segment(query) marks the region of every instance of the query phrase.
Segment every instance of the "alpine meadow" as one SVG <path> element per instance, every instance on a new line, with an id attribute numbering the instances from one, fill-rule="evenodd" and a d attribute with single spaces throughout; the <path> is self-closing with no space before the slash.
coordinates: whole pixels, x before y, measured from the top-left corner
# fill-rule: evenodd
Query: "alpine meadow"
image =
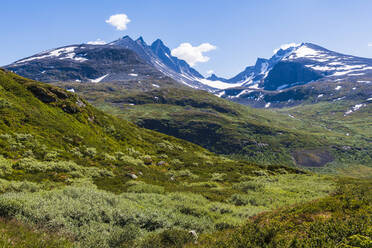
<path id="1" fill-rule="evenodd" d="M 63 3 L 38 0 L 33 2 L 4 0 L 4 15 L 0 17 L 2 30 L 0 68 L 0 246 L 6 248 L 241 248 L 319 248 L 372 248 L 372 36 L 367 31 L 371 22 L 372 4 L 364 0 L 334 2 L 313 0 L 297 2 L 291 0 L 267 1 L 176 1 L 96 1 L 68 0 Z"/>

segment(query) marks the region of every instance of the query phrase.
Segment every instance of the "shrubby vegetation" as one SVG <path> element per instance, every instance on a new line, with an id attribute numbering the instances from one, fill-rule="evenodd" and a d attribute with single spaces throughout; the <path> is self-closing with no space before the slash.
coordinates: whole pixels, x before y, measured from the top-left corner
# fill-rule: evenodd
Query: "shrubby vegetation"
<path id="1" fill-rule="evenodd" d="M 232 200 L 236 198 L 235 193 L 228 201 L 218 202 L 209 200 L 197 193 L 173 192 L 166 192 L 164 187 L 133 180 L 126 183 L 128 193 L 117 195 L 99 190 L 92 184 L 88 182 L 82 184 L 48 191 L 38 188 L 34 190 L 24 189 L 3 194 L 0 200 L 0 216 L 13 217 L 30 224 L 38 224 L 56 232 L 69 233 L 84 247 L 116 247 L 111 244 L 130 243 L 146 246 L 146 240 L 150 240 L 153 234 L 162 241 L 164 235 L 175 235 L 184 242 L 190 241 L 190 235 L 181 234 L 194 229 L 197 233 L 209 233 L 223 229 L 235 227 L 244 222 L 246 218 L 263 211 L 298 202 L 303 202 L 326 195 L 334 188 L 327 178 L 311 175 L 290 175 L 263 177 L 245 182 L 237 183 L 230 186 L 218 184 L 218 189 L 209 185 L 218 183 L 213 181 L 186 184 L 184 187 L 196 190 L 199 186 L 211 190 L 230 190 L 234 192 L 240 192 L 241 197 L 249 197 L 250 201 L 240 204 Z M 164 230 L 180 230 L 167 234 Z M 189 173 L 182 172 L 183 176 Z"/>
<path id="2" fill-rule="evenodd" d="M 72 83 L 68 87 L 65 82 L 63 87 L 79 88 L 78 92 L 99 108 L 144 127 L 155 130 L 196 143 L 212 151 L 259 164 L 269 164 L 304 165 L 303 161 L 310 158 L 311 162 L 308 166 L 313 165 L 318 172 L 334 174 L 340 172 L 340 167 L 349 167 L 355 165 L 372 166 L 371 127 L 370 116 L 371 104 L 349 116 L 343 116 L 346 111 L 360 102 L 347 99 L 335 102 L 331 100 L 334 96 L 325 101 L 309 98 L 307 103 L 319 102 L 315 104 L 305 104 L 288 108 L 267 110 L 250 108 L 215 96 L 206 92 L 202 91 L 176 87 L 163 87 L 143 92 L 136 90 L 129 90 L 121 85 L 110 83 L 88 86 L 82 83 Z M 158 149 L 169 150 L 175 150 L 173 144 L 169 145 L 165 142 L 158 142 Z M 318 163 L 322 153 L 327 153 L 327 162 L 334 161 L 323 168 L 324 163 Z M 136 105 L 117 104 L 117 102 L 130 102 Z M 293 154 L 299 154 L 298 160 L 293 160 Z M 312 151 L 307 157 L 303 150 Z M 358 171 L 358 166 L 353 168 Z"/>
<path id="3" fill-rule="evenodd" d="M 41 248 L 39 247 L 48 248 L 71 248 L 75 247 L 72 241 L 67 238 L 53 233 L 49 233 L 44 230 L 36 230 L 30 226 L 24 224 L 14 220 L 7 220 L 0 218 L 0 247 L 9 248 Z"/>
<path id="4" fill-rule="evenodd" d="M 268 163 L 264 166 L 216 155 L 194 144 L 155 132 L 146 130 L 98 111 L 78 96 L 53 86 L 35 82 L 0 69 L 0 115 L 0 245 L 7 247 L 179 247 L 190 244 L 194 246 L 198 235 L 202 238 L 197 242 L 203 245 L 221 241 L 207 240 L 208 235 L 221 238 L 232 230 L 238 231 L 248 218 L 269 210 L 281 208 L 292 213 L 297 210 L 286 210 L 284 206 L 298 204 L 327 196 L 335 189 L 333 179 L 308 173 L 301 170 Z M 347 237 L 345 244 L 367 243 L 369 236 L 363 230 Z M 232 109 L 215 102 L 210 104 L 212 109 L 234 115 L 238 114 Z M 262 160 L 272 161 L 269 150 L 259 139 Z M 271 130 L 259 129 L 249 134 L 256 139 L 264 132 L 270 131 L 266 137 L 273 139 Z M 300 212 L 293 215 L 292 224 L 305 209 L 300 208 Z M 296 141 L 298 136 L 290 134 L 291 140 Z M 234 129 L 229 129 L 227 137 L 231 137 Z M 276 147 L 277 154 L 281 155 L 281 148 Z M 349 203 L 357 202 L 350 198 Z"/>
<path id="5" fill-rule="evenodd" d="M 38 184 L 36 183 L 25 181 L 10 181 L 2 179 L 0 179 L 0 193 L 11 192 L 36 192 L 44 188 L 43 185 Z"/>
<path id="6" fill-rule="evenodd" d="M 372 186 L 371 181 L 351 180 L 342 179 L 338 183 L 337 191 L 333 195 L 311 202 L 302 204 L 272 212 L 261 214 L 252 218 L 244 225 L 236 229 L 227 230 L 211 235 L 206 235 L 201 238 L 198 247 L 222 247 L 226 248 L 249 247 L 333 247 L 351 248 L 354 247 L 367 248 L 372 247 Z"/>
<path id="7" fill-rule="evenodd" d="M 32 158 L 23 158 L 17 162 L 13 165 L 13 169 L 17 170 L 21 170 L 27 173 L 42 173 L 49 172 L 62 173 L 66 173 L 74 177 L 82 178 L 83 177 L 90 177 L 109 176 L 113 176 L 112 172 L 107 170 L 91 167 L 85 167 L 78 165 L 74 162 L 70 161 L 61 161 L 51 162 L 47 161 L 47 162 L 38 161 Z"/>

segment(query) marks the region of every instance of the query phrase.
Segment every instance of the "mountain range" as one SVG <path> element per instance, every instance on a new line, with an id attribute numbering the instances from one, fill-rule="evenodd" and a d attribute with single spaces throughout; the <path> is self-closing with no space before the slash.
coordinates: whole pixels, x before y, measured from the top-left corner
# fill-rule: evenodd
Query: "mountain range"
<path id="1" fill-rule="evenodd" d="M 101 82 L 124 81 L 135 79 L 158 78 L 169 77 L 188 86 L 195 88 L 206 89 L 211 88 L 199 82 L 204 77 L 185 62 L 171 55 L 170 50 L 159 38 L 150 45 L 146 44 L 142 37 L 134 40 L 127 36 L 124 37 L 110 43 L 102 45 L 82 44 L 67 46 L 39 53 L 35 55 L 17 61 L 5 67 L 6 68 L 20 75 L 37 80 L 48 82 L 61 81 L 92 82 L 96 83 Z"/>
<path id="2" fill-rule="evenodd" d="M 206 79 L 184 61 L 174 57 L 160 39 L 148 46 L 142 38 L 134 40 L 127 36 L 104 45 L 82 44 L 66 46 L 27 57 L 0 69 L 0 243 L 5 247 L 61 247 L 65 248 L 172 247 L 370 247 L 372 240 L 371 232 L 372 118 L 370 60 L 336 53 L 309 43 L 293 45 L 277 50 L 271 59 L 258 59 L 257 63 L 229 80 L 213 75 Z"/>
<path id="3" fill-rule="evenodd" d="M 170 49 L 159 39 L 148 45 L 141 36 L 135 41 L 127 35 L 110 43 L 101 45 L 84 44 L 72 45 L 59 48 L 40 53 L 17 61 L 5 67 L 5 68 L 25 77 L 46 82 L 91 82 L 95 83 L 104 82 L 127 82 L 140 84 L 152 80 L 159 80 L 149 85 L 153 87 L 162 87 L 162 81 L 182 85 L 196 89 L 206 90 L 220 97 L 256 107 L 279 107 L 296 105 L 309 98 L 320 96 L 317 100 L 321 102 L 323 96 L 338 95 L 335 99 L 347 96 L 351 97 L 360 96 L 357 91 L 331 93 L 327 95 L 324 90 L 329 92 L 341 87 L 345 83 L 352 88 L 363 88 L 363 98 L 367 99 L 371 94 L 370 85 L 372 77 L 372 59 L 352 56 L 331 51 L 311 43 L 293 44 L 276 50 L 274 55 L 270 59 L 258 58 L 255 65 L 246 67 L 244 71 L 229 79 L 219 77 L 214 74 L 206 78 L 193 68 L 185 61 L 172 56 Z M 310 91 L 314 87 L 321 90 Z M 313 85 L 309 87 L 301 87 L 309 84 Z"/>
<path id="4" fill-rule="evenodd" d="M 220 78 L 213 74 L 209 79 L 215 81 L 221 81 L 231 83 L 239 83 L 243 86 L 268 90 L 278 90 L 291 87 L 295 85 L 304 84 L 321 79 L 330 79 L 335 80 L 347 77 L 352 80 L 364 76 L 371 76 L 372 72 L 372 59 L 346 55 L 331 51 L 317 45 L 310 43 L 304 43 L 300 44 L 294 44 L 284 49 L 281 48 L 275 51 L 275 54 L 269 59 L 259 58 L 254 66 L 250 66 L 240 73 L 229 79 Z"/>

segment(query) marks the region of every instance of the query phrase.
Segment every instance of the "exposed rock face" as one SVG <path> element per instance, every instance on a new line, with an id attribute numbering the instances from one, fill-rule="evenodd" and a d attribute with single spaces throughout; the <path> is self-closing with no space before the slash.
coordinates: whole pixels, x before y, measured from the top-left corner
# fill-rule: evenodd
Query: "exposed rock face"
<path id="1" fill-rule="evenodd" d="M 322 75 L 314 70 L 303 65 L 299 63 L 293 62 L 280 62 L 271 70 L 265 80 L 264 87 L 265 90 L 275 90 L 279 88 L 284 86 L 288 88 L 295 85 L 303 84 L 320 79 Z"/>
<path id="2" fill-rule="evenodd" d="M 155 68 L 145 62 L 133 51 L 122 47 L 105 45 L 101 46 L 95 45 L 82 44 L 60 48 L 23 59 L 4 67 L 22 76 L 36 80 L 46 82 L 69 81 L 98 83 L 100 82 L 128 80 L 134 79 L 139 80 L 147 78 L 160 78 L 165 76 Z"/>

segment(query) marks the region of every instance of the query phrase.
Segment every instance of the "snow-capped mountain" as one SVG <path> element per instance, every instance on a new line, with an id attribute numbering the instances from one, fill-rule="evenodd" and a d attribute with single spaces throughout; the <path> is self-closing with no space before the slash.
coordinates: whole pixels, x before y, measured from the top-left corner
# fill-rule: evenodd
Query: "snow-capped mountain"
<path id="1" fill-rule="evenodd" d="M 48 82 L 62 81 L 95 82 L 135 81 L 140 82 L 145 80 L 151 84 L 151 79 L 171 78 L 180 83 L 193 88 L 207 90 L 218 96 L 249 104 L 253 98 L 254 104 L 267 105 L 262 100 L 264 95 L 271 91 L 280 91 L 313 82 L 331 81 L 336 82 L 342 81 L 355 82 L 370 82 L 372 78 L 372 59 L 357 57 L 334 52 L 310 43 L 294 44 L 277 50 L 270 59 L 258 58 L 254 66 L 246 67 L 244 71 L 229 79 L 221 78 L 213 74 L 208 79 L 204 77 L 184 61 L 172 56 L 169 48 L 159 39 L 148 45 L 141 37 L 136 40 L 126 36 L 110 43 L 97 45 L 87 44 L 71 45 L 43 52 L 17 61 L 5 68 L 32 79 Z M 289 95 L 288 100 L 292 100 Z"/>
<path id="2" fill-rule="evenodd" d="M 360 80 L 360 77 L 372 75 L 372 59 L 356 57 L 350 55 L 346 55 L 331 51 L 317 45 L 310 43 L 302 43 L 293 45 L 284 49 L 278 49 L 274 55 L 269 60 L 259 58 L 254 66 L 248 66 L 245 70 L 234 77 L 229 79 L 218 78 L 216 75 L 207 79 L 214 81 L 216 80 L 235 84 L 239 84 L 243 87 L 254 89 L 275 90 L 279 90 L 319 80 L 339 80 L 347 78 L 352 81 Z"/>
<path id="3" fill-rule="evenodd" d="M 24 59 L 19 60 L 5 67 L 5 68 L 25 77 L 40 81 L 48 82 L 63 81 L 92 82 L 94 83 L 112 81 L 130 80 L 134 79 L 138 80 L 144 78 L 160 78 L 165 76 L 155 68 L 142 60 L 134 51 L 115 46 L 101 45 L 79 44 L 81 45 L 72 45 L 43 52 Z"/>
<path id="4" fill-rule="evenodd" d="M 98 82 L 119 81 L 154 77 L 156 78 L 169 77 L 189 87 L 211 91 L 222 88 L 234 87 L 239 85 L 233 84 L 226 84 L 222 82 L 214 82 L 204 78 L 201 74 L 194 69 L 185 61 L 171 55 L 170 50 L 159 38 L 150 45 L 146 44 L 142 37 L 134 40 L 128 36 L 124 37 L 110 43 L 97 45 L 91 44 L 83 44 L 67 46 L 43 52 L 17 61 L 5 67 L 7 69 L 29 78 L 45 82 L 62 81 Z"/>
<path id="5" fill-rule="evenodd" d="M 126 36 L 113 42 L 108 45 L 121 47 L 132 50 L 138 54 L 140 58 L 146 62 L 154 67 L 165 75 L 175 80 L 193 88 L 197 88 L 211 90 L 210 87 L 205 85 L 201 82 L 204 78 L 200 73 L 187 64 L 187 62 L 171 55 L 170 49 L 159 39 L 155 40 L 151 45 L 147 45 L 143 38 L 141 37 L 136 40 L 134 40 L 128 36 Z"/>

